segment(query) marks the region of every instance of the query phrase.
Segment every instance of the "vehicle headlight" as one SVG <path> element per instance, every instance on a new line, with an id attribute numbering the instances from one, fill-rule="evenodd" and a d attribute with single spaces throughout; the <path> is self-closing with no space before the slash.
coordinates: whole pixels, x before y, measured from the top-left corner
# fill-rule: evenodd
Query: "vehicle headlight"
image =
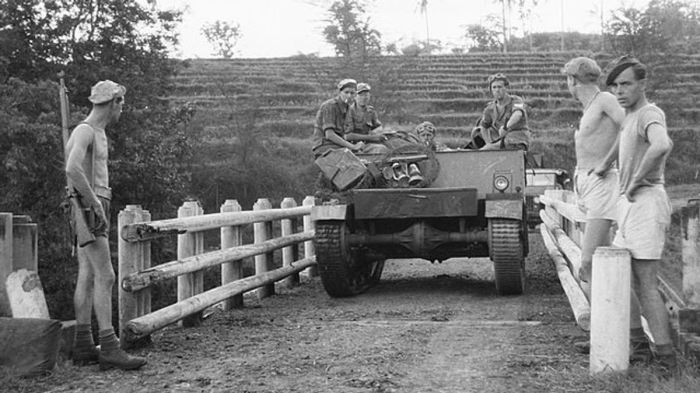
<path id="1" fill-rule="evenodd" d="M 504 176 L 496 176 L 494 179 L 494 186 L 497 190 L 502 192 L 508 188 L 509 186 L 509 180 Z"/>
<path id="2" fill-rule="evenodd" d="M 533 199 L 534 204 L 539 204 L 540 202 L 540 200 L 538 196 L 535 196 Z"/>

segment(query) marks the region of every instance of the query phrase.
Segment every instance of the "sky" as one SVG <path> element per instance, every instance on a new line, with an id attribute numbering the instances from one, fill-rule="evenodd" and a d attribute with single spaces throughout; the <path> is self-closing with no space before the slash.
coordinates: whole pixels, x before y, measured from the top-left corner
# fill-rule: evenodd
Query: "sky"
<path id="1" fill-rule="evenodd" d="M 215 58 L 212 47 L 200 31 L 204 25 L 218 21 L 234 22 L 240 25 L 242 36 L 237 45 L 235 57 L 242 58 L 273 57 L 286 57 L 301 54 L 334 55 L 333 47 L 324 41 L 321 30 L 327 25 L 328 9 L 333 0 L 156 0 L 160 9 L 184 8 L 183 22 L 180 27 L 180 46 L 172 53 L 177 58 Z M 600 9 L 607 16 L 613 10 L 623 6 L 644 9 L 649 0 L 539 0 L 537 6 L 532 8 L 532 32 L 545 32 L 564 31 L 578 31 L 584 33 L 596 33 L 600 31 Z M 439 39 L 447 51 L 450 47 L 467 45 L 464 36 L 467 24 L 481 24 L 490 13 L 500 16 L 501 9 L 495 0 L 428 0 L 428 33 L 431 40 Z M 415 41 L 424 41 L 426 37 L 425 17 L 420 11 L 419 0 L 367 0 L 366 14 L 369 18 L 370 26 L 381 32 L 383 44 L 396 42 L 399 49 Z M 517 11 L 513 10 L 513 19 L 517 22 Z M 518 21 L 517 27 L 522 27 Z"/>

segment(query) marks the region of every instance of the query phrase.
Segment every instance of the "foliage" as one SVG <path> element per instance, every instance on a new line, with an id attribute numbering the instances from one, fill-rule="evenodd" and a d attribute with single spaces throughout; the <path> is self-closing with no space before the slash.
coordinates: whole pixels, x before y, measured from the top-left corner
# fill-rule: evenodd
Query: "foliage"
<path id="1" fill-rule="evenodd" d="M 469 48 L 469 52 L 476 52 L 497 51 L 502 45 L 499 39 L 499 33 L 497 29 L 491 27 L 487 24 L 472 24 L 467 26 L 466 38 L 470 41 Z"/>
<path id="2" fill-rule="evenodd" d="M 642 58 L 653 54 L 670 53 L 685 53 L 694 51 L 700 43 L 700 6 L 696 2 L 685 0 L 652 0 L 644 11 L 633 8 L 621 8 L 615 11 L 605 27 L 605 34 L 615 53 L 630 53 Z"/>
<path id="3" fill-rule="evenodd" d="M 589 34 L 577 32 L 543 32 L 530 34 L 525 37 L 513 37 L 509 43 L 509 49 L 513 51 L 532 51 L 536 52 L 549 51 L 560 51 L 562 37 L 564 41 L 564 46 L 567 50 L 576 51 L 576 50 L 589 51 L 593 48 L 599 47 L 601 38 L 600 34 Z"/>
<path id="4" fill-rule="evenodd" d="M 91 87 L 97 80 L 112 79 L 127 86 L 126 104 L 120 123 L 107 129 L 110 140 L 110 182 L 115 192 L 112 220 L 126 203 L 141 203 L 157 218 L 165 212 L 170 215 L 181 201 L 189 178 L 187 163 L 195 143 L 188 131 L 187 124 L 195 112 L 190 107 L 171 109 L 167 100 L 162 99 L 172 86 L 171 78 L 177 70 L 177 64 L 166 56 L 168 47 L 176 43 L 175 25 L 180 19 L 179 11 L 162 12 L 137 0 L 111 0 L 87 3 L 79 0 L 10 0 L 0 4 L 0 38 L 4 56 L 0 60 L 0 89 L 5 105 L 0 106 L 0 115 L 4 125 L 0 132 L 0 157 L 3 167 L 2 180 L 13 192 L 3 196 L 1 209 L 18 214 L 29 214 L 39 225 L 39 264 L 46 292 L 56 294 L 49 299 L 59 304 L 51 310 L 55 318 L 71 318 L 74 274 L 65 267 L 72 266 L 64 219 L 58 207 L 64 192 L 64 181 L 56 72 L 63 69 L 72 105 L 72 128 L 89 110 L 88 96 Z"/>
<path id="5" fill-rule="evenodd" d="M 325 20 L 330 24 L 324 28 L 323 33 L 326 40 L 335 47 L 336 54 L 347 58 L 354 57 L 364 59 L 373 55 L 379 55 L 381 52 L 381 35 L 378 30 L 371 28 L 368 17 L 365 16 L 365 9 L 361 0 L 338 0 L 333 3 L 329 9 L 329 19 Z"/>
<path id="6" fill-rule="evenodd" d="M 202 31 L 208 41 L 215 49 L 213 55 L 219 55 L 224 58 L 229 59 L 233 57 L 235 53 L 234 49 L 238 42 L 241 36 L 240 24 L 234 22 L 220 21 L 216 21 L 213 23 L 205 24 Z"/>

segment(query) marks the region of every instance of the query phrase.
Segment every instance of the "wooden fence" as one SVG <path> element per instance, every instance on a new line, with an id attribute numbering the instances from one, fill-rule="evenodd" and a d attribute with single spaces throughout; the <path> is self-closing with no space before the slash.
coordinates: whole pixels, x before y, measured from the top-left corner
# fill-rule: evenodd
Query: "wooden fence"
<path id="1" fill-rule="evenodd" d="M 310 275 L 316 275 L 315 257 L 312 242 L 314 233 L 310 213 L 315 198 L 307 196 L 300 207 L 292 198 L 285 198 L 275 210 L 267 199 L 259 199 L 250 211 L 243 211 L 236 200 L 227 200 L 221 207 L 219 213 L 205 214 L 197 201 L 187 201 L 178 209 L 178 218 L 155 221 L 151 221 L 150 213 L 137 205 L 128 205 L 118 215 L 119 241 L 118 251 L 119 267 L 119 327 L 122 347 L 130 347 L 143 340 L 148 340 L 152 332 L 179 321 L 184 326 L 197 326 L 201 321 L 202 311 L 221 302 L 224 310 L 243 306 L 243 293 L 256 289 L 259 298 L 274 294 L 276 282 L 284 279 L 287 285 L 294 285 L 299 282 L 299 273 L 307 268 Z M 151 267 L 151 241 L 158 237 L 177 235 L 177 260 Z M 177 302 L 152 312 L 150 288 L 158 283 L 177 278 Z M 221 271 L 221 285 L 204 292 L 204 269 L 218 266 Z M 204 230 L 220 229 L 220 249 L 204 253 Z M 255 261 L 255 275 L 243 277 L 242 260 L 252 257 Z M 243 244 L 243 227 L 253 224 L 254 244 Z M 273 251 L 282 249 L 282 268 L 272 269 Z M 280 237 L 273 238 L 272 222 L 280 219 Z M 303 221 L 303 232 L 295 232 L 301 217 Z M 299 243 L 303 243 L 304 257 L 299 259 Z"/>
<path id="2" fill-rule="evenodd" d="M 571 191 L 561 190 L 548 190 L 540 199 L 545 206 L 540 212 L 543 224 L 540 228 L 544 242 L 555 263 L 562 286 L 570 302 L 577 324 L 587 332 L 590 328 L 591 314 L 590 303 L 583 291 L 578 276 L 581 259 L 580 245 L 585 227 L 585 217 L 575 203 L 575 196 Z M 700 200 L 689 200 L 687 206 L 681 209 L 682 249 L 682 287 L 680 293 L 662 276 L 658 276 L 659 288 L 666 303 L 671 318 L 674 343 L 682 354 L 700 358 Z"/>

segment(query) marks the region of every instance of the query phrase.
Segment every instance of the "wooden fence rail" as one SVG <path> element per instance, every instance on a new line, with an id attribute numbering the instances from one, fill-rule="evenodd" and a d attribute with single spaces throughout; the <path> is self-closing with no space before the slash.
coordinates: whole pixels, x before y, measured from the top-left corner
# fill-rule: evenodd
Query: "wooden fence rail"
<path id="1" fill-rule="evenodd" d="M 578 277 L 581 255 L 580 247 L 586 220 L 575 204 L 575 197 L 572 192 L 563 190 L 549 190 L 539 200 L 546 206 L 540 213 L 543 223 L 540 229 L 547 248 L 554 261 L 563 288 L 569 300 L 578 325 L 585 330 L 590 329 L 590 302 L 583 291 Z M 700 221 L 700 200 L 690 200 L 687 207 L 681 209 L 681 223 L 683 234 L 683 252 L 682 289 L 679 293 L 663 277 L 659 276 L 659 288 L 666 302 L 674 329 L 674 343 L 682 353 L 700 358 L 700 293 Z"/>
<path id="2" fill-rule="evenodd" d="M 220 303 L 226 311 L 243 305 L 243 293 L 257 289 L 259 298 L 274 294 L 274 283 L 284 279 L 285 285 L 294 285 L 299 282 L 298 273 L 304 270 L 315 276 L 315 257 L 311 243 L 314 234 L 310 214 L 314 201 L 313 197 L 307 197 L 299 208 L 293 198 L 285 198 L 279 209 L 275 209 L 267 199 L 259 199 L 252 211 L 242 211 L 236 200 L 228 200 L 222 205 L 219 213 L 205 214 L 197 201 L 187 201 L 179 208 L 178 218 L 152 221 L 149 212 L 136 205 L 129 205 L 119 213 L 119 325 L 122 347 L 134 346 L 140 340 L 149 340 L 152 332 L 179 321 L 185 327 L 199 325 L 204 309 Z M 153 239 L 174 234 L 178 236 L 177 259 L 151 267 L 150 244 Z M 176 277 L 178 302 L 151 313 L 150 287 L 159 283 Z M 221 267 L 221 286 L 204 291 L 203 270 L 217 266 Z M 204 252 L 204 230 L 220 229 L 220 249 Z M 255 276 L 243 277 L 242 261 L 246 258 L 255 258 Z M 243 226 L 253 224 L 254 244 L 242 244 Z M 273 253 L 281 249 L 282 268 L 272 269 Z M 272 223 L 280 219 L 281 237 L 273 237 Z M 295 232 L 299 217 L 303 218 L 303 232 Z M 298 246 L 304 243 L 304 258 L 300 260 Z"/>

